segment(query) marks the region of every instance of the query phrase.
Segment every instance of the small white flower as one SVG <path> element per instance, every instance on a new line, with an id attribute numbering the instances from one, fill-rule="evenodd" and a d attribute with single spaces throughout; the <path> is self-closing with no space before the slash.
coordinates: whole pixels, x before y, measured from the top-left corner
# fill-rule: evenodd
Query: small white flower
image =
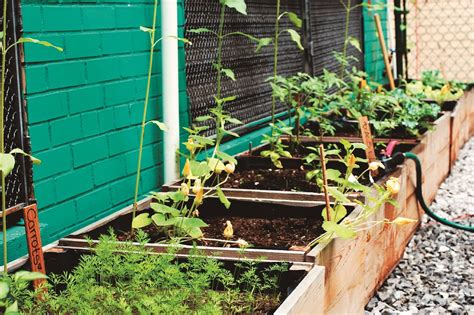
<path id="1" fill-rule="evenodd" d="M 370 163 L 369 164 L 369 170 L 374 171 L 378 170 L 378 168 L 380 168 L 385 169 L 385 168 L 384 164 L 379 161 L 375 161 Z"/>
<path id="2" fill-rule="evenodd" d="M 351 174 L 348 179 L 349 182 L 353 184 L 358 183 L 358 181 L 356 177 L 352 174 Z"/>

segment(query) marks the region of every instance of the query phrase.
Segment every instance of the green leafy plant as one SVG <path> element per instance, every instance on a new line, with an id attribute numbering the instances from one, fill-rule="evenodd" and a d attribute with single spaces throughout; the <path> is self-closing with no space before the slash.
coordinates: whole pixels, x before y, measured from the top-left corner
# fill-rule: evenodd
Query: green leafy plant
<path id="1" fill-rule="evenodd" d="M 147 114 L 150 92 L 151 81 L 153 66 L 153 57 L 155 48 L 164 38 L 162 37 L 157 40 L 155 39 L 156 31 L 156 25 L 158 2 L 157 0 L 154 1 L 153 18 L 152 27 L 148 28 L 143 26 L 140 27 L 140 30 L 149 34 L 150 39 L 149 62 L 147 81 L 142 117 L 139 145 L 138 155 L 136 176 L 134 194 L 132 216 L 132 222 L 131 233 L 134 234 L 134 229 L 133 220 L 135 219 L 138 205 L 139 186 L 141 173 L 141 167 L 143 148 L 145 131 L 146 125 L 151 124 L 157 126 L 162 131 L 167 131 L 167 128 L 165 124 L 156 120 L 148 121 L 147 123 Z M 183 38 L 171 37 L 186 44 L 191 44 L 187 39 Z"/>
<path id="2" fill-rule="evenodd" d="M 151 194 L 155 202 L 151 203 L 151 207 L 155 214 L 143 213 L 136 216 L 132 223 L 134 228 L 142 228 L 153 224 L 166 233 L 169 238 L 178 238 L 182 239 L 188 237 L 195 239 L 202 237 L 202 228 L 208 225 L 199 218 L 199 208 L 207 197 L 218 197 L 226 208 L 230 208 L 230 202 L 226 197 L 221 188 L 235 169 L 236 159 L 220 151 L 216 151 L 216 157 L 209 157 L 205 162 L 198 159 L 199 153 L 206 151 L 208 147 L 214 145 L 215 141 L 199 135 L 206 127 L 185 128 L 189 134 L 189 138 L 184 144 L 187 150 L 187 154 L 182 154 L 186 159 L 182 172 L 184 178 L 180 190 L 169 192 L 156 192 Z M 190 194 L 194 194 L 194 198 L 190 199 Z"/>
<path id="3" fill-rule="evenodd" d="M 207 28 L 201 28 L 189 30 L 190 33 L 201 34 L 209 34 L 217 38 L 217 56 L 213 66 L 216 72 L 216 93 L 214 97 L 216 106 L 210 110 L 211 115 L 202 116 L 195 120 L 198 122 L 214 121 L 216 130 L 216 140 L 214 144 L 214 158 L 219 151 L 221 141 L 226 134 L 236 137 L 239 136 L 231 131 L 226 129 L 226 123 L 237 124 L 242 124 L 239 120 L 234 118 L 224 110 L 225 104 L 235 100 L 237 96 L 222 96 L 222 84 L 223 76 L 236 82 L 236 76 L 232 69 L 223 67 L 223 57 L 222 55 L 224 40 L 229 37 L 236 36 L 242 36 L 257 44 L 256 52 L 260 51 L 262 47 L 267 46 L 272 40 L 268 38 L 258 38 L 243 32 L 235 32 L 225 33 L 224 29 L 225 23 L 225 16 L 226 8 L 232 9 L 243 15 L 247 15 L 247 9 L 245 0 L 219 0 L 220 7 L 219 24 L 217 32 Z"/>
<path id="4" fill-rule="evenodd" d="M 8 13 L 7 8 L 8 1 L 4 1 L 2 11 L 4 20 L 3 24 L 3 28 L 0 33 L 2 58 L 1 64 L 2 68 L 1 73 L 1 86 L 0 115 L 0 163 L 1 181 L 2 193 L 1 191 L 2 215 L 3 243 L 4 273 L 8 273 L 7 233 L 6 212 L 5 177 L 13 170 L 15 163 L 15 155 L 18 154 L 28 157 L 36 164 L 40 164 L 40 161 L 27 154 L 20 149 L 16 148 L 8 153 L 5 153 L 4 133 L 4 113 L 5 97 L 6 63 L 8 51 L 18 45 L 25 43 L 33 43 L 48 47 L 51 47 L 61 52 L 63 49 L 54 45 L 49 42 L 27 37 L 21 37 L 15 42 L 9 45 L 7 42 L 7 27 L 6 18 Z"/>
<path id="5" fill-rule="evenodd" d="M 176 254 L 178 246 L 163 255 L 154 255 L 142 245 L 135 246 L 127 243 L 117 243 L 115 236 L 104 235 L 92 254 L 82 256 L 78 266 L 71 271 L 60 275 L 52 274 L 41 299 L 35 299 L 36 293 L 25 290 L 19 299 L 19 310 L 24 313 L 47 314 L 108 314 L 112 313 L 125 314 L 228 314 L 262 312 L 266 305 L 278 306 L 280 299 L 278 287 L 281 274 L 289 269 L 286 265 L 276 264 L 265 267 L 253 262 L 242 262 L 232 269 L 226 268 L 222 262 L 208 258 L 195 250 L 187 260 L 177 260 Z M 148 242 L 144 233 L 136 232 L 140 245 Z"/>
<path id="6" fill-rule="evenodd" d="M 437 104 L 441 105 L 446 102 L 458 100 L 463 96 L 466 85 L 456 81 L 449 81 L 442 77 L 441 73 L 438 69 L 434 71 L 426 71 L 422 73 L 422 80 L 415 80 L 409 83 L 404 82 L 408 94 L 427 99 L 434 100 Z"/>
<path id="7" fill-rule="evenodd" d="M 311 242 L 308 246 L 313 246 L 318 243 L 323 242 L 328 242 L 334 238 L 339 237 L 343 239 L 350 239 L 356 237 L 357 233 L 364 230 L 379 224 L 406 224 L 416 221 L 406 218 L 398 218 L 393 221 L 386 220 L 370 222 L 367 221 L 371 215 L 380 209 L 380 207 L 387 203 L 397 206 L 396 202 L 391 197 L 399 192 L 400 186 L 398 179 L 392 178 L 386 183 L 385 187 L 374 182 L 370 172 L 384 167 L 382 163 L 378 162 L 371 162 L 365 170 L 356 175 L 354 171 L 360 167 L 359 163 L 367 163 L 367 160 L 355 156 L 354 151 L 357 149 L 365 149 L 365 145 L 357 143 L 353 144 L 343 139 L 339 142 L 343 147 L 343 152 L 339 149 L 335 148 L 327 151 L 325 155 L 325 164 L 328 158 L 336 159 L 345 165 L 345 172 L 334 169 L 328 169 L 326 173 L 328 184 L 325 188 L 334 201 L 329 209 L 324 208 L 321 214 L 324 221 L 322 227 L 326 232 Z M 307 180 L 313 180 L 323 189 L 324 182 L 321 179 L 321 169 L 318 167 L 308 173 Z M 361 209 L 357 216 L 351 220 L 342 220 L 348 215 L 346 204 L 357 204 Z M 371 180 L 371 187 L 363 184 L 361 180 L 364 176 L 368 176 Z M 311 153 L 306 162 L 312 162 L 320 157 L 316 153 Z M 365 202 L 361 201 L 351 193 L 359 193 L 364 196 Z"/>
<path id="8" fill-rule="evenodd" d="M 294 12 L 290 12 L 286 11 L 281 14 L 281 0 L 276 0 L 276 9 L 275 30 L 273 40 L 272 38 L 274 51 L 273 62 L 273 84 L 277 84 L 278 76 L 278 64 L 279 42 L 280 36 L 285 33 L 288 33 L 292 41 L 294 41 L 300 50 L 305 50 L 301 43 L 301 38 L 299 34 L 294 29 L 290 29 L 280 30 L 280 24 L 281 20 L 285 17 L 289 19 L 292 24 L 297 28 L 302 28 L 302 21 Z M 272 119 L 271 123 L 275 126 L 276 98 L 272 93 L 272 108 L 271 115 Z"/>
<path id="9" fill-rule="evenodd" d="M 293 127 L 287 125 L 282 121 L 278 121 L 277 125 L 270 124 L 270 127 L 275 131 L 270 135 L 264 134 L 263 137 L 262 144 L 269 144 L 269 150 L 264 150 L 260 153 L 262 157 L 270 158 L 275 167 L 279 168 L 283 168 L 281 161 L 281 157 L 291 158 L 292 156 L 288 149 L 288 145 L 284 144 L 280 136 L 285 134 L 291 136 L 292 134 Z"/>
<path id="10" fill-rule="evenodd" d="M 19 314 L 19 307 L 18 300 L 22 300 L 25 296 L 25 294 L 29 287 L 31 281 L 42 279 L 47 279 L 47 276 L 41 273 L 37 272 L 19 271 L 12 275 L 9 275 L 5 273 L 0 276 L 0 308 L 3 308 L 3 314 L 8 315 Z M 26 294 L 27 297 L 31 295 Z"/>

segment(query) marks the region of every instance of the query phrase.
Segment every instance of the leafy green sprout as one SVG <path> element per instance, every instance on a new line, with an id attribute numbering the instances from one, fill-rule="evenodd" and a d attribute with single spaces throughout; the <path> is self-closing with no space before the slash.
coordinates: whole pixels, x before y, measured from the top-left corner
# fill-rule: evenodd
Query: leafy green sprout
<path id="1" fill-rule="evenodd" d="M 136 235 L 139 245 L 126 242 L 117 242 L 115 235 L 103 235 L 91 255 L 83 255 L 77 267 L 71 271 L 60 274 L 51 274 L 45 290 L 41 294 L 42 299 L 37 299 L 37 292 L 32 292 L 28 287 L 15 285 L 8 299 L 9 306 L 14 300 L 18 301 L 18 311 L 28 314 L 58 314 L 69 313 L 88 314 L 92 312 L 128 314 L 166 314 L 171 313 L 187 314 L 191 313 L 204 314 L 227 314 L 259 312 L 263 306 L 268 304 L 277 306 L 280 299 L 278 287 L 281 274 L 288 271 L 287 264 L 273 264 L 264 267 L 258 263 L 244 261 L 231 270 L 218 260 L 207 257 L 194 248 L 186 260 L 177 260 L 180 245 L 169 247 L 169 252 L 159 255 L 154 255 L 143 245 L 149 242 L 145 233 L 137 229 Z"/>
<path id="2" fill-rule="evenodd" d="M 140 26 L 140 30 L 149 34 L 150 42 L 149 59 L 149 63 L 145 96 L 143 107 L 143 111 L 139 144 L 136 175 L 134 193 L 132 215 L 132 220 L 131 233 L 134 234 L 134 227 L 133 222 L 135 219 L 138 206 L 139 185 L 141 173 L 141 166 L 144 141 L 145 129 L 148 124 L 152 124 L 158 127 L 162 131 L 167 131 L 168 129 L 165 124 L 157 120 L 149 121 L 146 120 L 150 94 L 151 81 L 153 66 L 153 56 L 156 45 L 160 43 L 163 39 L 167 38 L 183 42 L 183 43 L 191 45 L 192 44 L 188 39 L 171 36 L 166 36 L 155 40 L 156 31 L 157 13 L 158 1 L 156 0 L 154 2 L 153 20 L 151 28 Z"/>
<path id="3" fill-rule="evenodd" d="M 392 197 L 397 191 L 392 187 L 399 184 L 397 179 L 392 178 L 387 182 L 386 187 L 373 182 L 370 172 L 384 166 L 379 162 L 371 162 L 368 167 L 357 176 L 354 175 L 354 170 L 361 167 L 356 163 L 367 163 L 366 159 L 359 158 L 354 155 L 355 149 L 365 149 L 365 144 L 351 143 L 343 139 L 340 142 L 344 149 L 343 155 L 340 149 L 334 148 L 326 151 L 326 158 L 335 158 L 345 165 L 345 172 L 343 173 L 336 169 L 328 169 L 326 175 L 329 182 L 326 188 L 329 194 L 334 200 L 332 207 L 329 210 L 330 217 L 328 221 L 326 208 L 322 209 L 323 227 L 326 232 L 311 242 L 308 246 L 312 247 L 318 243 L 325 243 L 337 237 L 344 239 L 351 239 L 356 237 L 357 233 L 371 228 L 379 224 L 403 224 L 414 222 L 414 220 L 402 218 L 398 218 L 392 221 L 387 220 L 375 221 L 368 221 L 371 215 L 377 212 L 384 204 L 388 203 L 397 206 L 396 202 Z M 307 174 L 307 180 L 315 180 L 319 187 L 323 185 L 320 175 L 320 171 L 319 165 Z M 348 214 L 346 205 L 355 205 L 359 206 L 361 210 L 355 218 L 343 220 Z M 307 164 L 312 165 L 313 162 L 319 160 L 318 150 L 315 147 L 306 159 Z M 361 179 L 368 174 L 371 179 L 371 187 L 361 183 Z M 351 193 L 360 193 L 367 200 L 363 202 Z M 392 180 L 394 183 L 387 183 Z"/>
<path id="4" fill-rule="evenodd" d="M 224 40 L 229 37 L 236 36 L 242 36 L 257 44 L 256 52 L 260 52 L 261 48 L 270 44 L 271 39 L 267 38 L 257 38 L 249 34 L 239 31 L 227 33 L 224 32 L 226 7 L 232 9 L 243 15 L 247 15 L 247 8 L 245 0 L 219 0 L 220 8 L 218 32 L 205 28 L 198 28 L 187 31 L 196 34 L 208 34 L 217 37 L 217 55 L 216 60 L 213 66 L 217 73 L 216 86 L 216 93 L 214 97 L 216 106 L 210 110 L 212 116 L 208 115 L 200 117 L 195 121 L 199 122 L 203 122 L 211 120 L 215 121 L 216 134 L 216 138 L 213 156 L 214 158 L 219 151 L 220 144 L 225 134 L 238 137 L 237 134 L 226 129 L 226 123 L 237 124 L 242 124 L 239 120 L 234 118 L 229 114 L 224 111 L 225 104 L 235 100 L 236 96 L 231 96 L 223 97 L 222 92 L 222 81 L 224 76 L 233 81 L 236 81 L 236 76 L 232 69 L 223 67 L 223 58 L 222 53 Z"/>
<path id="5" fill-rule="evenodd" d="M 177 239 L 183 240 L 203 238 L 203 234 L 201 228 L 209 226 L 199 217 L 199 208 L 206 198 L 217 197 L 226 208 L 230 208 L 230 203 L 220 186 L 225 184 L 235 169 L 236 159 L 223 152 L 218 151 L 215 157 L 208 157 L 206 161 L 199 161 L 198 158 L 201 152 L 205 152 L 209 146 L 214 146 L 214 139 L 209 139 L 200 135 L 204 127 L 184 128 L 189 134 L 189 138 L 184 144 L 188 152 L 180 154 L 187 159 L 182 172 L 184 177 L 179 191 L 163 192 L 152 192 L 151 197 L 156 201 L 150 204 L 154 214 L 144 213 L 137 215 L 132 224 L 134 228 L 143 228 L 152 224 L 167 234 L 168 239 Z M 190 194 L 194 194 L 194 198 L 190 199 Z"/>
<path id="6" fill-rule="evenodd" d="M 274 49 L 273 64 L 273 84 L 277 84 L 276 83 L 278 72 L 278 63 L 279 43 L 279 39 L 282 34 L 287 33 L 290 35 L 291 40 L 295 42 L 297 46 L 300 50 L 305 50 L 301 43 L 301 36 L 293 29 L 287 29 L 280 31 L 280 23 L 283 18 L 287 17 L 293 25 L 297 28 L 302 28 L 302 21 L 294 12 L 290 12 L 286 11 L 281 14 L 281 0 L 277 0 L 276 9 L 275 31 L 274 36 L 272 40 Z M 272 120 L 271 124 L 275 125 L 276 103 L 276 98 L 272 93 L 272 110 L 271 114 Z M 273 134 L 273 128 L 272 131 Z"/>

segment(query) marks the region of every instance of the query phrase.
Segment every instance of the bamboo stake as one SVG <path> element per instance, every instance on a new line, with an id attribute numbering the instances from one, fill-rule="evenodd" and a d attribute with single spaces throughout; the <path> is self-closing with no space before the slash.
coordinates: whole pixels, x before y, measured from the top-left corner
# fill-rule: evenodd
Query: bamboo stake
<path id="1" fill-rule="evenodd" d="M 375 14 L 374 17 L 375 22 L 379 40 L 382 51 L 384 61 L 388 78 L 389 80 L 390 88 L 391 90 L 395 89 L 395 84 L 393 74 L 390 63 L 387 50 L 385 41 L 383 33 L 383 29 L 381 23 L 380 16 L 377 14 Z"/>
<path id="2" fill-rule="evenodd" d="M 323 189 L 325 198 L 326 208 L 326 215 L 327 221 L 331 221 L 330 212 L 330 203 L 329 196 L 327 190 L 327 184 L 328 186 L 326 170 L 325 157 L 324 147 L 323 144 L 320 144 L 320 158 L 322 167 L 323 183 Z"/>

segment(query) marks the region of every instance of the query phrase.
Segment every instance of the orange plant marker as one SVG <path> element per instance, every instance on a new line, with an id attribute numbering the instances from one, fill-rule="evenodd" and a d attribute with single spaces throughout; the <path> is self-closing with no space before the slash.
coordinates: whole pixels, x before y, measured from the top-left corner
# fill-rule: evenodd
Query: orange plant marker
<path id="1" fill-rule="evenodd" d="M 38 217 L 38 212 L 36 204 L 32 204 L 24 208 L 24 217 L 27 240 L 28 249 L 31 266 L 31 270 L 34 272 L 40 272 L 46 275 L 46 272 L 40 232 L 40 227 Z M 44 279 L 33 280 L 34 287 L 37 288 L 46 280 Z"/>

